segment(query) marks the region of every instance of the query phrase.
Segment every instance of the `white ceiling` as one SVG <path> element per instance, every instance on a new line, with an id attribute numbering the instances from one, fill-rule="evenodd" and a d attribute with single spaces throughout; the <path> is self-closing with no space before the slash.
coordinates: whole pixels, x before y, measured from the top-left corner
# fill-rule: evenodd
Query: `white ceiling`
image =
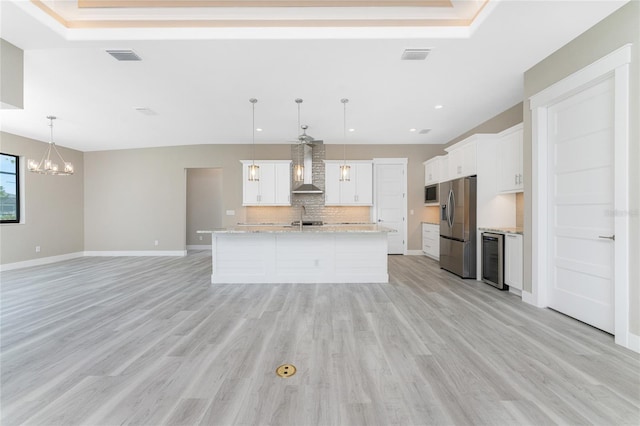
<path id="1" fill-rule="evenodd" d="M 343 110 L 339 99 L 348 97 L 347 126 L 356 130 L 348 135 L 348 143 L 443 144 L 523 100 L 523 72 L 623 5 L 627 1 L 544 1 L 491 0 L 471 27 L 387 28 L 345 28 L 107 29 L 67 29 L 29 2 L 1 0 L 1 37 L 24 50 L 24 110 L 1 110 L 1 130 L 47 142 L 49 135 L 47 115 L 57 115 L 53 136 L 57 144 L 84 151 L 195 144 L 251 143 L 251 98 L 256 97 L 256 126 L 265 130 L 256 134 L 256 143 L 289 143 L 297 136 L 297 114 L 295 98 L 302 98 L 302 124 L 309 124 L 308 133 L 328 143 L 343 143 Z M 117 62 L 104 49 L 132 49 L 144 59 L 140 62 Z M 400 61 L 404 48 L 429 48 L 433 50 L 425 61 Z M 158 115 L 143 115 L 134 108 L 147 106 Z M 432 129 L 426 136 L 410 130 Z"/>

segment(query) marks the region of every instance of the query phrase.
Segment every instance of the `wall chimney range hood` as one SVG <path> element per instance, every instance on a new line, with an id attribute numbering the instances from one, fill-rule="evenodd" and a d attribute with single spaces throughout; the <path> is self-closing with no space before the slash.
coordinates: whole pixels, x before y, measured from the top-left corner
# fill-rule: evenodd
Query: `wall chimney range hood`
<path id="1" fill-rule="evenodd" d="M 313 184 L 313 148 L 314 144 L 323 142 L 317 141 L 313 143 L 300 143 L 298 149 L 303 149 L 304 158 L 303 159 L 304 170 L 303 175 L 303 184 L 292 190 L 292 194 L 322 194 L 324 191 Z"/>

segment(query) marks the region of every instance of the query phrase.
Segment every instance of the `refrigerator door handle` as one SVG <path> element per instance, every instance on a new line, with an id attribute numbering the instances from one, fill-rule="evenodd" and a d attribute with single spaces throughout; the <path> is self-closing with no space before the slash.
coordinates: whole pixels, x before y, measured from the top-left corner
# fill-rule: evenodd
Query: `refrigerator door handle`
<path id="1" fill-rule="evenodd" d="M 451 227 L 452 229 L 454 220 L 455 198 L 453 190 L 450 190 L 448 200 L 448 204 L 447 211 L 448 215 L 447 219 L 450 229 Z"/>

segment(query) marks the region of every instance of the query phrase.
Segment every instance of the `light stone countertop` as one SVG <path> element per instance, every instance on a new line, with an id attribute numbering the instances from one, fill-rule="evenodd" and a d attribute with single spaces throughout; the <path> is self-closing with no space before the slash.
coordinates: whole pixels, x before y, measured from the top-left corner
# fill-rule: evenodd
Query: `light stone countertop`
<path id="1" fill-rule="evenodd" d="M 439 222 L 427 221 L 422 221 L 422 224 L 438 225 L 440 224 Z"/>
<path id="2" fill-rule="evenodd" d="M 508 234 L 516 234 L 523 235 L 523 228 L 521 227 L 506 227 L 502 228 L 500 227 L 478 227 L 478 230 L 483 231 L 494 232 Z"/>
<path id="3" fill-rule="evenodd" d="M 397 232 L 393 229 L 375 224 L 327 224 L 320 226 L 303 226 L 302 232 L 298 226 L 279 224 L 264 224 L 254 225 L 244 224 L 233 227 L 209 230 L 198 230 L 197 233 L 223 234 L 248 233 L 386 233 Z"/>

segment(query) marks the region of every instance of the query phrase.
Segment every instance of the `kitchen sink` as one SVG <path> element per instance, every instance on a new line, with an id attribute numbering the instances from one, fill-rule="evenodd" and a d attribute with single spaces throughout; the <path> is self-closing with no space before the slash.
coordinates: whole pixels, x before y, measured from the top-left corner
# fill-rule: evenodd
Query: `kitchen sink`
<path id="1" fill-rule="evenodd" d="M 323 226 L 323 221 L 302 221 L 302 226 Z M 300 226 L 300 221 L 295 221 L 290 224 L 293 226 Z"/>

